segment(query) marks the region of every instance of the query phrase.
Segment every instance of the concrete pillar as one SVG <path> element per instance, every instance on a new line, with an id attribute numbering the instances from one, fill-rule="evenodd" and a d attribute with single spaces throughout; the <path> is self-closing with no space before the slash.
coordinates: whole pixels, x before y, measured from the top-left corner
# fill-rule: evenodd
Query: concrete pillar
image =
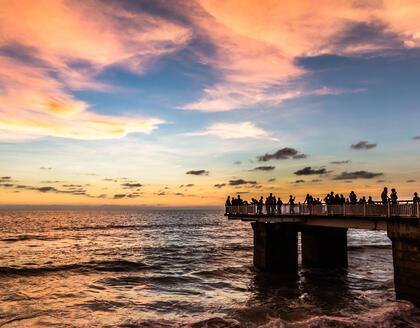
<path id="1" fill-rule="evenodd" d="M 285 272 L 296 273 L 298 268 L 298 250 L 297 246 L 298 242 L 297 235 L 297 231 L 295 227 L 286 223 L 267 223 L 253 222 L 252 226 L 254 233 L 254 266 L 262 271 Z"/>
<path id="2" fill-rule="evenodd" d="M 418 307 L 420 307 L 420 229 L 419 220 L 415 219 L 390 219 L 388 222 L 388 235 L 392 242 L 394 273 L 394 282 L 396 295 L 397 299 L 404 299 L 410 301 Z"/>
<path id="3" fill-rule="evenodd" d="M 347 244 L 347 228 L 311 227 L 304 227 L 301 233 L 302 255 L 302 265 L 310 267 L 348 267 Z"/>

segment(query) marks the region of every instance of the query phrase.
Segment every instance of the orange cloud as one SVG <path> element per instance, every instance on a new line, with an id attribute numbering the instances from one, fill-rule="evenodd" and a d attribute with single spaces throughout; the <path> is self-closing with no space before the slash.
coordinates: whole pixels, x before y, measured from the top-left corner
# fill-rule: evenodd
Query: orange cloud
<path id="1" fill-rule="evenodd" d="M 343 0 L 334 2 L 322 0 L 316 2 L 305 0 L 296 1 L 256 0 L 199 0 L 208 17 L 199 16 L 196 20 L 197 25 L 204 31 L 216 46 L 216 57 L 209 57 L 201 53 L 204 62 L 214 66 L 220 73 L 220 82 L 206 89 L 201 99 L 195 102 L 185 105 L 182 109 L 206 111 L 224 111 L 262 103 L 277 104 L 286 99 L 299 97 L 318 92 L 305 90 L 304 85 L 298 79 L 307 72 L 295 64 L 296 58 L 326 54 L 353 55 L 390 50 L 397 48 L 420 46 L 420 9 L 418 0 L 397 1 L 393 0 L 349 1 Z M 370 37 L 364 35 L 363 28 L 375 33 Z M 333 94 L 338 91 L 330 90 Z"/>
<path id="2" fill-rule="evenodd" d="M 130 12 L 119 6 L 91 0 L 78 2 L 60 0 L 26 1 L 21 0 L 11 1 L 0 0 L 0 27 L 2 32 L 0 36 L 0 47 L 16 53 L 13 57 L 0 52 L 0 128 L 4 131 L 12 131 L 15 138 L 17 133 L 27 136 L 38 135 L 47 135 L 85 139 L 91 139 L 123 136 L 130 132 L 149 132 L 163 121 L 156 119 L 123 118 L 97 114 L 89 110 L 90 105 L 75 98 L 69 91 L 90 89 L 109 91 L 112 87 L 95 81 L 95 75 L 110 65 L 118 65 L 139 74 L 144 73 L 152 61 L 161 56 L 175 51 L 184 46 L 190 38 L 190 31 L 186 28 L 141 12 Z"/>

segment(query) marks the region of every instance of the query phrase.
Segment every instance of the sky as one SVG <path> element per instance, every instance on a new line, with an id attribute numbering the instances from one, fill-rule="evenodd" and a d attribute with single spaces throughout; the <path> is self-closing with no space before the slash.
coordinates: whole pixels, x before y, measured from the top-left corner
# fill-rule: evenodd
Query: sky
<path id="1" fill-rule="evenodd" d="M 420 192 L 420 0 L 329 1 L 215 0 L 164 1 L 60 0 L 0 0 L 0 205 L 29 205 L 222 206 L 227 195 L 240 195 L 244 199 L 258 198 L 271 192 L 285 200 L 292 194 L 302 201 L 307 192 L 322 198 L 329 191 L 379 197 L 383 186 L 396 187 L 400 199 L 410 199 L 414 191 Z"/>

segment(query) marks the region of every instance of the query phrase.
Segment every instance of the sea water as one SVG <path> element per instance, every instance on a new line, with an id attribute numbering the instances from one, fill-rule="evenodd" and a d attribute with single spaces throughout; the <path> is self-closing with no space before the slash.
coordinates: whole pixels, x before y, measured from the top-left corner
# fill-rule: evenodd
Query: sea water
<path id="1" fill-rule="evenodd" d="M 300 264 L 298 274 L 293 276 L 258 272 L 253 268 L 253 234 L 249 223 L 227 220 L 221 210 L 152 210 L 130 211 L 0 211 L 0 327 L 271 327 L 420 327 L 420 310 L 407 301 L 396 301 L 394 292 L 391 242 L 384 232 L 348 230 L 349 256 L 349 269 L 324 270 L 303 268 Z"/>

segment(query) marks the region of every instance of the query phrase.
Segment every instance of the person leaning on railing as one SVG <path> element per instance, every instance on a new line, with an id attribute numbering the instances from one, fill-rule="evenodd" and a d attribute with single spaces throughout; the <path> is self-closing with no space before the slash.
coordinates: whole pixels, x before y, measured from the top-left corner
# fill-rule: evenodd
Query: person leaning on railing
<path id="1" fill-rule="evenodd" d="M 420 199 L 417 192 L 415 192 L 414 195 L 413 199 L 413 203 L 415 203 L 420 202 Z"/>
<path id="2" fill-rule="evenodd" d="M 392 188 L 391 191 L 390 197 L 392 205 L 393 204 L 397 204 L 397 202 L 398 198 L 397 193 L 395 188 Z"/>

